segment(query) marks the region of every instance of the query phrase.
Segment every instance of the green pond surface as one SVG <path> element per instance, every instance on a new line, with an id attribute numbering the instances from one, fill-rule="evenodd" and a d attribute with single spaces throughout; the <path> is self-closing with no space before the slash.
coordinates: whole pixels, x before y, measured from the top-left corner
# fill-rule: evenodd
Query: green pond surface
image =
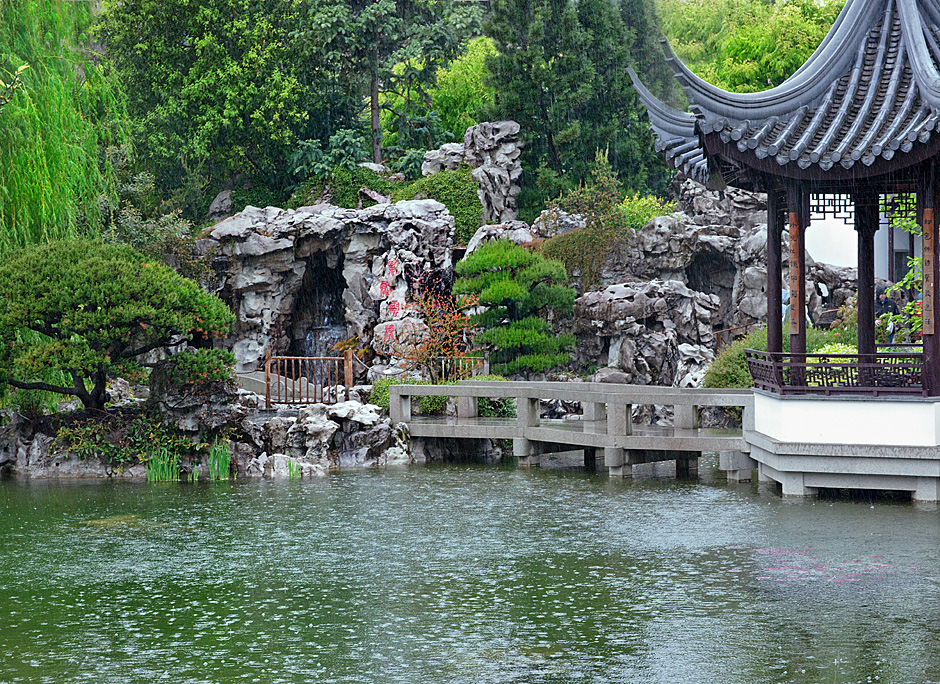
<path id="1" fill-rule="evenodd" d="M 618 481 L 577 472 L 450 466 L 350 472 L 312 481 L 169 484 L 0 482 L 0 682 L 319 682 L 441 684 L 608 682 L 666 683 L 835 682 L 940 682 L 940 513 L 935 506 L 847 501 L 784 501 L 762 486 L 651 479 Z"/>

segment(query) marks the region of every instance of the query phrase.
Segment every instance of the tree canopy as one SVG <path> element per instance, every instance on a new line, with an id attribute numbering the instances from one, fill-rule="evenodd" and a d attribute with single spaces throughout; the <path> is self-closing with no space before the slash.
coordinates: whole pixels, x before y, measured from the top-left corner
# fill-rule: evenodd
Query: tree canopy
<path id="1" fill-rule="evenodd" d="M 490 111 L 491 117 L 518 120 L 525 135 L 523 193 L 519 200 L 522 207 L 539 206 L 585 179 L 597 150 L 608 148 L 611 164 L 631 191 L 665 190 L 668 172 L 662 159 L 654 152 L 646 118 L 624 67 L 634 64 L 642 67 L 636 57 L 640 51 L 650 63 L 656 62 L 646 54 L 655 23 L 639 3 L 624 2 L 620 9 L 609 0 L 584 0 L 574 3 L 563 0 L 494 0 L 492 18 L 486 29 L 496 46 L 497 54 L 487 60 L 496 96 Z M 639 16 L 650 21 L 641 27 L 643 34 L 635 34 L 623 17 L 636 21 L 629 9 L 640 6 Z M 654 89 L 662 90 L 666 83 L 658 74 L 652 77 Z"/>
<path id="2" fill-rule="evenodd" d="M 86 240 L 63 240 L 12 252 L 0 265 L 0 383 L 24 390 L 45 390 L 78 397 L 87 408 L 103 408 L 109 376 L 139 373 L 142 355 L 199 337 L 204 338 L 228 334 L 235 317 L 220 299 L 203 291 L 195 282 L 185 279 L 166 266 L 150 262 L 129 247 Z M 66 376 L 68 384 L 49 381 L 51 373 Z"/>
<path id="3" fill-rule="evenodd" d="M 755 92 L 779 85 L 802 65 L 820 44 L 841 10 L 845 0 L 784 0 L 780 2 L 767 2 L 763 0 L 660 0 L 664 29 L 678 56 L 698 75 L 707 81 L 725 89 L 738 92 Z"/>

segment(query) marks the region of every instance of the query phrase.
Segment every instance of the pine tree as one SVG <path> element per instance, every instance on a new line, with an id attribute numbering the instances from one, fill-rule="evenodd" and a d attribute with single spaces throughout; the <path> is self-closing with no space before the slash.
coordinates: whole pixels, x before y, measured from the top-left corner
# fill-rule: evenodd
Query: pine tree
<path id="1" fill-rule="evenodd" d="M 664 164 L 654 152 L 646 118 L 626 73 L 626 67 L 637 62 L 632 53 L 634 39 L 617 8 L 608 0 L 495 0 L 487 33 L 494 41 L 499 53 L 487 60 L 496 88 L 495 101 L 489 113 L 494 117 L 518 120 L 526 137 L 523 186 L 530 196 L 520 198 L 520 205 L 531 204 L 537 177 L 541 185 L 538 203 L 555 196 L 563 189 L 575 186 L 586 177 L 597 149 L 609 148 L 611 162 L 631 192 L 664 190 L 667 174 Z"/>
<path id="2" fill-rule="evenodd" d="M 575 344 L 574 336 L 553 334 L 549 319 L 555 315 L 571 312 L 575 296 L 574 291 L 565 285 L 567 275 L 561 262 L 547 259 L 505 240 L 498 240 L 481 246 L 458 264 L 455 269 L 459 277 L 453 288 L 455 294 L 475 294 L 485 310 L 475 315 L 471 322 L 482 330 L 474 340 L 475 344 L 493 347 L 492 361 L 494 372 L 509 375 L 527 370 L 540 372 L 565 363 L 572 357 L 565 351 Z"/>

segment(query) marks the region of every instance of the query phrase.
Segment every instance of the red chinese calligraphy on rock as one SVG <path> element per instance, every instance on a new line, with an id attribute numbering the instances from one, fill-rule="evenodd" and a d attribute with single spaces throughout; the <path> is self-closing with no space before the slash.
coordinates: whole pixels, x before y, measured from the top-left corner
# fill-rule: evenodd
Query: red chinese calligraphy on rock
<path id="1" fill-rule="evenodd" d="M 384 341 L 390 341 L 394 339 L 395 333 L 394 325 L 390 324 L 387 324 L 384 329 Z"/>
<path id="2" fill-rule="evenodd" d="M 382 280 L 380 284 L 380 296 L 384 297 L 388 297 L 390 293 L 390 282 Z"/>
<path id="3" fill-rule="evenodd" d="M 388 270 L 389 276 L 393 278 L 397 276 L 397 260 L 393 259 L 389 261 Z"/>
<path id="4" fill-rule="evenodd" d="M 394 317 L 399 315 L 400 309 L 400 301 L 391 301 L 389 304 L 390 315 Z"/>

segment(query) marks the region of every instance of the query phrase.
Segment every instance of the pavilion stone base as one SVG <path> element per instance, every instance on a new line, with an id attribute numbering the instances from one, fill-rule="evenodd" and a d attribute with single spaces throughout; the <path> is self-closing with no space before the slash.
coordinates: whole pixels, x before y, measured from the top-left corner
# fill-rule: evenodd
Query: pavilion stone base
<path id="1" fill-rule="evenodd" d="M 915 501 L 940 502 L 940 398 L 784 397 L 754 391 L 753 429 L 745 429 L 745 437 L 751 448 L 749 456 L 756 464 L 759 480 L 780 483 L 784 497 L 804 497 L 817 495 L 819 488 L 909 491 Z"/>

